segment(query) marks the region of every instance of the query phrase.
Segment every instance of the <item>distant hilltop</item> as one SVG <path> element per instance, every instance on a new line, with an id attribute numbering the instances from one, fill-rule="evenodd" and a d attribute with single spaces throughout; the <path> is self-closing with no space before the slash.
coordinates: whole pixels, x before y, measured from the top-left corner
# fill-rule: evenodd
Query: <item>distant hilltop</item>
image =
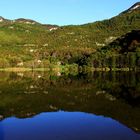
<path id="1" fill-rule="evenodd" d="M 138 2 L 136 3 L 128 9 L 122 13 L 131 13 L 133 11 L 140 10 L 140 2 Z"/>
<path id="2" fill-rule="evenodd" d="M 11 20 L 3 18 L 5 17 L 0 16 L 0 23 L 8 23 L 6 24 L 11 23 L 18 23 L 29 24 L 34 25 L 35 24 L 39 24 L 45 27 L 49 30 L 52 31 L 52 30 L 56 30 L 59 26 L 57 25 L 43 24 L 40 23 L 36 21 L 30 19 L 26 19 L 22 18 Z"/>

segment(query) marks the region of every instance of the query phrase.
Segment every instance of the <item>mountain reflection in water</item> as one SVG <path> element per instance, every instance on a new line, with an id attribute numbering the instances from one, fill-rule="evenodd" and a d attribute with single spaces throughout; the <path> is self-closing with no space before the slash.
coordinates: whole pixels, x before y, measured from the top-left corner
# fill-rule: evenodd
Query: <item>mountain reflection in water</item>
<path id="1" fill-rule="evenodd" d="M 0 72 L 0 120 L 1 118 L 0 127 L 0 140 L 12 140 L 9 138 L 12 134 L 14 140 L 19 139 L 25 139 L 29 138 L 44 140 L 45 138 L 52 139 L 74 139 L 78 140 L 87 139 L 87 140 L 94 139 L 131 139 L 140 139 L 140 73 L 122 72 L 97 72 L 90 74 L 79 74 L 75 76 L 71 75 L 49 74 L 45 72 L 32 72 L 16 73 Z M 62 112 L 59 110 L 67 111 L 69 112 Z M 49 112 L 47 113 L 39 114 L 43 112 Z"/>

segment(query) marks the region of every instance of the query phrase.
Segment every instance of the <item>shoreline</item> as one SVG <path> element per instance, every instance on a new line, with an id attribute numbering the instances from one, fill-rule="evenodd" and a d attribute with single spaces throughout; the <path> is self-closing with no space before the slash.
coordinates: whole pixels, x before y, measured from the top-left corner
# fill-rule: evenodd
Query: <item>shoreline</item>
<path id="1" fill-rule="evenodd" d="M 3 72 L 1 71 L 6 72 L 21 72 L 36 71 L 53 71 L 62 72 L 60 71 L 65 72 L 65 68 L 64 67 L 62 71 L 62 68 L 58 67 L 59 68 L 50 68 L 52 69 L 48 68 L 33 68 L 35 69 L 29 68 L 22 68 L 14 67 L 12 68 L 0 68 L 0 72 Z M 87 72 L 85 71 L 89 72 L 87 71 L 92 72 L 97 71 L 101 72 L 99 71 L 103 72 L 107 72 L 111 71 L 109 72 L 122 71 L 127 71 L 125 72 L 130 71 L 139 71 L 140 69 L 134 68 L 135 69 L 131 68 L 111 68 L 113 69 L 107 68 L 100 68 L 86 67 L 84 69 L 84 67 L 80 70 L 77 69 L 77 71 L 80 71 Z M 70 69 L 69 71 L 71 71 Z M 66 70 L 67 72 L 67 69 Z"/>
<path id="2" fill-rule="evenodd" d="M 28 68 L 19 68 L 13 67 L 15 68 L 0 68 L 1 73 L 2 71 L 7 72 L 22 72 L 35 71 L 49 71 L 49 68 L 34 68 L 36 69 Z"/>

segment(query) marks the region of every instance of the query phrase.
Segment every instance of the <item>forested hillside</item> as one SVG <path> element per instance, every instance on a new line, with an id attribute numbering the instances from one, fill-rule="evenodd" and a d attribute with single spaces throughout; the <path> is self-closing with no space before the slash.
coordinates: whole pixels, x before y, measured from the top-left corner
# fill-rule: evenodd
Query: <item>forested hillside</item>
<path id="1" fill-rule="evenodd" d="M 140 10 L 139 8 L 140 4 L 136 3 L 135 5 L 115 17 L 103 21 L 99 21 L 82 25 L 75 25 L 61 26 L 61 27 L 54 25 L 45 25 L 32 20 L 26 19 L 22 19 L 10 20 L 0 17 L 0 68 L 9 67 L 46 67 L 51 64 L 57 64 L 61 65 L 72 64 L 77 64 L 81 66 L 87 65 L 97 67 L 112 67 L 112 64 L 107 64 L 111 62 L 107 62 L 105 66 L 102 61 L 103 60 L 107 61 L 104 58 L 110 59 L 108 61 L 113 57 L 119 54 L 127 52 L 127 53 L 135 51 L 135 52 L 139 52 L 139 41 L 140 19 Z M 138 35 L 135 34 L 134 31 L 138 31 Z M 132 39 L 127 37 L 126 36 L 133 36 Z M 126 37 L 126 40 L 120 39 L 120 38 Z M 136 49 L 136 45 L 138 46 Z"/>

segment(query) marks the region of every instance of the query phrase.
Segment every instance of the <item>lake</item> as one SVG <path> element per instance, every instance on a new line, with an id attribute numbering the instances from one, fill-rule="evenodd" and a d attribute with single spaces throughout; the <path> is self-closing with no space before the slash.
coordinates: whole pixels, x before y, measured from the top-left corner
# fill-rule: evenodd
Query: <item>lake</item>
<path id="1" fill-rule="evenodd" d="M 50 73 L 43 71 L 45 72 L 0 72 L 0 140 L 125 140 L 140 140 L 140 72 L 104 72 L 82 73 L 73 75 L 60 73 Z"/>

